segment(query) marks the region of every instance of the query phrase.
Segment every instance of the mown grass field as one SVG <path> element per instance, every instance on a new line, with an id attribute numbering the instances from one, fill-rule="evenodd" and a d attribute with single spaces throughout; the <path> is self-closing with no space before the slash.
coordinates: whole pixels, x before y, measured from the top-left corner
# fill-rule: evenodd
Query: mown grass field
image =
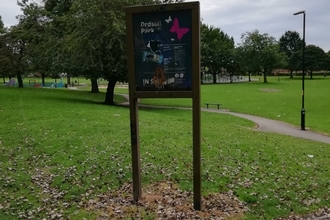
<path id="1" fill-rule="evenodd" d="M 202 107 L 207 107 L 204 103 L 208 102 L 213 103 L 222 103 L 222 108 L 229 109 L 230 111 L 251 114 L 282 121 L 298 126 L 300 126 L 300 115 L 302 104 L 302 84 L 300 76 L 292 79 L 282 77 L 278 83 L 278 77 L 268 77 L 269 83 L 265 84 L 261 82 L 256 82 L 229 84 L 202 85 L 201 90 L 201 97 Z M 312 80 L 306 77 L 305 84 L 305 99 L 306 121 L 306 127 L 314 131 L 324 133 L 330 134 L 330 117 L 328 117 L 330 108 L 330 77 L 316 77 Z M 142 99 L 140 103 L 152 105 L 181 106 L 191 106 L 191 101 L 188 99 Z"/>
<path id="2" fill-rule="evenodd" d="M 55 215 L 70 219 L 96 219 L 100 212 L 86 209 L 89 201 L 131 180 L 131 166 L 129 112 L 128 108 L 117 106 L 107 106 L 100 104 L 104 98 L 104 93 L 94 94 L 83 91 L 48 89 L 24 89 L 0 87 L 0 219 L 14 219 L 31 217 L 35 219 L 50 218 Z M 329 206 L 330 192 L 329 176 L 330 146 L 326 144 L 275 134 L 252 131 L 254 124 L 249 121 L 228 115 L 209 113 L 202 113 L 202 190 L 204 195 L 232 190 L 239 199 L 247 203 L 251 211 L 247 213 L 244 218 L 249 219 L 265 218 L 270 219 L 288 215 L 292 212 L 297 213 L 309 213 L 320 207 Z M 143 187 L 156 181 L 169 180 L 176 182 L 182 190 L 192 190 L 192 128 L 191 111 L 168 109 L 152 109 L 144 108 L 139 111 L 140 124 L 142 183 Z M 254 87 L 249 91 L 260 97 L 270 94 L 258 92 L 258 84 L 240 85 L 244 88 Z M 217 86 L 209 85 L 212 90 L 215 94 Z M 155 100 L 154 104 L 163 104 L 163 100 Z M 240 94 L 238 90 L 232 90 L 228 93 Z M 272 94 L 282 94 L 292 95 L 284 91 Z M 239 85 L 224 85 L 228 89 Z M 176 100 L 170 100 L 170 104 L 175 104 Z M 232 108 L 237 100 L 232 100 Z M 272 82 L 268 87 L 276 85 Z"/>
<path id="3" fill-rule="evenodd" d="M 301 77 L 297 77 L 290 79 L 286 76 L 279 77 L 268 77 L 269 83 L 265 84 L 260 81 L 256 81 L 247 83 L 225 84 L 206 84 L 201 86 L 201 99 L 202 107 L 207 107 L 204 103 L 208 102 L 213 103 L 222 103 L 222 108 L 229 109 L 230 111 L 251 114 L 282 121 L 298 126 L 300 126 L 300 115 L 302 104 L 302 84 Z M 317 76 L 311 81 L 308 76 L 305 79 L 305 99 L 306 121 L 306 128 L 318 132 L 330 135 L 330 117 L 327 117 L 330 106 L 330 77 Z M 178 106 L 190 107 L 192 104 L 190 99 L 142 99 L 140 103 L 151 105 Z M 78 88 L 81 90 L 90 91 L 90 81 L 83 78 L 73 78 L 72 81 L 79 81 Z M 114 92 L 128 94 L 128 88 L 116 88 Z M 41 80 L 38 78 L 25 78 L 25 81 L 30 80 Z M 102 87 L 106 86 L 105 81 L 100 81 Z M 106 88 L 100 88 L 100 92 L 105 92 Z M 46 79 L 50 81 L 54 79 Z"/>

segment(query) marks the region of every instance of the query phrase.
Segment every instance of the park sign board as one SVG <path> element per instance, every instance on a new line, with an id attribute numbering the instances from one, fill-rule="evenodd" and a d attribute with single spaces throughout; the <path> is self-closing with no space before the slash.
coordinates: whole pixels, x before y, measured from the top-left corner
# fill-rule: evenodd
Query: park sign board
<path id="1" fill-rule="evenodd" d="M 143 13 L 133 14 L 134 57 L 135 70 L 136 90 L 141 91 L 192 91 L 192 19 L 191 10 L 183 10 Z"/>
<path id="2" fill-rule="evenodd" d="M 138 109 L 138 99 L 143 98 L 192 98 L 193 112 L 193 171 L 194 209 L 201 210 L 201 156 L 200 147 L 201 143 L 200 114 L 200 16 L 200 2 L 190 2 L 186 3 L 165 4 L 128 7 L 125 9 L 126 15 L 127 50 L 129 88 L 130 117 L 133 179 L 133 192 L 134 200 L 137 201 L 141 198 L 141 180 L 139 130 Z"/>
<path id="3" fill-rule="evenodd" d="M 168 97 L 179 98 L 192 98 L 194 86 L 200 83 L 200 70 L 196 71 L 200 64 L 200 25 L 199 2 L 190 2 L 188 3 L 164 4 L 158 5 L 138 6 L 126 8 L 126 20 L 128 55 L 129 80 L 130 86 L 134 87 L 134 93 L 135 97 L 146 98 Z"/>

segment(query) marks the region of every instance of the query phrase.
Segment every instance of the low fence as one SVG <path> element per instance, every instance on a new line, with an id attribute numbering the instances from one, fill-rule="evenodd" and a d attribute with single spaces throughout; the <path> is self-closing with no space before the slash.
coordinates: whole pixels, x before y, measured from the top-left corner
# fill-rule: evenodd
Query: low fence
<path id="1" fill-rule="evenodd" d="M 29 81 L 29 83 L 24 83 L 23 86 L 26 87 L 43 88 L 62 88 L 66 86 L 61 82 L 47 82 L 42 85 L 42 83 L 38 83 L 34 81 Z M 12 87 L 17 87 L 18 85 L 18 83 L 13 81 L 9 81 L 11 82 L 7 82 L 3 85 L 7 86 Z"/>
<path id="2" fill-rule="evenodd" d="M 216 83 L 222 83 L 239 82 L 243 82 L 248 81 L 248 78 L 244 76 L 232 76 L 232 77 L 224 75 L 217 74 L 216 77 Z M 201 83 L 206 84 L 214 83 L 213 82 L 213 75 L 211 74 L 202 74 L 201 78 Z"/>

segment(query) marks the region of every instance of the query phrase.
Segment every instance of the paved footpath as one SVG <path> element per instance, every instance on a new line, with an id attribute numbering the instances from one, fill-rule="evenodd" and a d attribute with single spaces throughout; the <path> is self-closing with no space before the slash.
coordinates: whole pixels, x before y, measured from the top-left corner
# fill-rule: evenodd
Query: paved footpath
<path id="1" fill-rule="evenodd" d="M 202 108 L 202 111 L 220 113 L 228 114 L 239 117 L 247 119 L 257 124 L 259 126 L 255 129 L 257 130 L 265 132 L 273 132 L 300 138 L 322 142 L 330 144 L 330 136 L 328 136 L 317 133 L 307 130 L 300 130 L 300 128 L 294 126 L 283 122 L 269 119 L 251 115 L 241 113 L 237 113 L 224 110 L 210 109 Z"/>
<path id="2" fill-rule="evenodd" d="M 328 136 L 317 133 L 307 130 L 300 130 L 299 128 L 284 122 L 278 121 L 256 116 L 240 113 L 231 112 L 227 110 L 223 109 L 217 110 L 219 109 L 207 108 L 201 108 L 202 111 L 207 112 L 226 114 L 228 114 L 239 117 L 247 119 L 257 124 L 257 128 L 254 129 L 264 132 L 272 132 L 291 136 L 310 140 L 322 142 L 330 144 L 330 136 Z M 191 108 L 172 107 L 156 106 L 145 105 L 139 104 L 140 107 L 161 108 L 170 108 L 186 110 L 191 110 Z M 130 105 L 126 102 L 121 105 Z M 128 95 L 123 95 L 127 99 L 128 101 Z"/>

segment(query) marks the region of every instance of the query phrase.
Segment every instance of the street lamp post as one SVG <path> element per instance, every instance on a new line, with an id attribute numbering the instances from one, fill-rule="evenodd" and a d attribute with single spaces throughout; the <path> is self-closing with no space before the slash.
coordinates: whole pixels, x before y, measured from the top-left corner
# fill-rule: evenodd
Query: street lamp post
<path id="1" fill-rule="evenodd" d="M 305 15 L 306 15 L 305 11 L 299 11 L 299 12 L 292 14 L 295 15 L 303 14 L 303 50 L 302 67 L 302 101 L 301 118 L 301 130 L 305 130 L 305 116 L 304 99 L 304 90 L 305 72 Z"/>

